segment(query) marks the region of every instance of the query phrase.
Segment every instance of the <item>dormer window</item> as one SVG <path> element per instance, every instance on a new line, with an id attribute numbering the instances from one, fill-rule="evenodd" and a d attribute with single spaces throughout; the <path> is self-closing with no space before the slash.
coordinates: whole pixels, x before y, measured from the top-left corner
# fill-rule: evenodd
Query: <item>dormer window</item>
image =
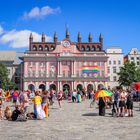
<path id="1" fill-rule="evenodd" d="M 52 50 L 54 50 L 54 46 L 52 44 L 51 49 Z"/>
<path id="2" fill-rule="evenodd" d="M 45 51 L 49 51 L 49 46 L 47 45 L 45 45 Z"/>
<path id="3" fill-rule="evenodd" d="M 92 51 L 95 51 L 95 46 L 92 46 Z"/>
<path id="4" fill-rule="evenodd" d="M 101 47 L 98 45 L 96 50 L 99 51 L 101 50 Z"/>
<path id="5" fill-rule="evenodd" d="M 37 51 L 37 48 L 34 44 L 33 49 L 33 51 Z"/>
<path id="6" fill-rule="evenodd" d="M 90 51 L 90 46 L 87 46 L 86 51 Z"/>
<path id="7" fill-rule="evenodd" d="M 39 51 L 43 51 L 43 48 L 40 44 L 39 47 Z"/>
<path id="8" fill-rule="evenodd" d="M 81 48 L 82 51 L 85 51 L 85 47 L 83 45 Z"/>

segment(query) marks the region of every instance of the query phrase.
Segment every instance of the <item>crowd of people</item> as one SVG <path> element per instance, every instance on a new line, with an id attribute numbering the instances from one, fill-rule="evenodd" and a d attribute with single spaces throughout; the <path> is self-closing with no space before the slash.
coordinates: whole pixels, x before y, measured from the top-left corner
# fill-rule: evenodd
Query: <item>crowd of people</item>
<path id="1" fill-rule="evenodd" d="M 51 105 L 54 103 L 54 99 L 58 100 L 58 105 L 60 109 L 62 106 L 61 101 L 64 100 L 64 99 L 74 103 L 80 103 L 86 99 L 91 99 L 95 100 L 94 95 L 96 91 L 93 91 L 92 89 L 87 92 L 84 90 L 74 90 L 69 92 L 65 92 L 61 91 L 57 92 L 54 90 L 47 91 L 47 90 L 43 91 L 39 89 L 33 92 L 29 91 L 20 91 L 16 89 L 14 90 L 9 91 L 4 91 L 0 88 L 0 119 L 4 118 L 8 120 L 14 121 L 19 120 L 25 121 L 28 119 L 41 119 L 48 118 L 49 116 L 49 105 Z M 125 116 L 129 116 L 132 117 L 133 115 L 133 101 L 140 101 L 140 92 L 135 90 L 127 90 L 117 89 L 113 91 L 113 96 L 111 97 L 102 97 L 98 98 L 98 103 L 99 113 L 100 117 L 105 115 L 105 109 L 108 108 L 108 105 L 112 106 L 112 115 L 115 116 L 121 117 Z M 14 109 L 11 109 L 11 106 L 6 106 L 4 107 L 5 102 L 13 102 Z M 30 105 L 33 105 L 33 111 L 29 113 L 29 109 L 28 109 Z"/>
<path id="2" fill-rule="evenodd" d="M 105 109 L 108 108 L 109 105 L 110 105 L 111 106 L 112 104 L 112 116 L 122 117 L 126 116 L 133 117 L 133 107 L 134 95 L 135 97 L 134 92 L 134 90 L 124 90 L 120 89 L 122 90 L 114 90 L 113 93 L 112 97 L 108 98 L 110 97 L 103 97 L 99 98 L 99 115 L 104 116 L 105 114 Z M 108 106 L 108 102 L 109 104 Z"/>

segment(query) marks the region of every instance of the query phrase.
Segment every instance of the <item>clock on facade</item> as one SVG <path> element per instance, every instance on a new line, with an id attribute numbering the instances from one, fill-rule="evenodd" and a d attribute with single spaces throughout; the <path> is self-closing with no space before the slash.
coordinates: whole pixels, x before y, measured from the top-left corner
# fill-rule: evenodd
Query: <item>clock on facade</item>
<path id="1" fill-rule="evenodd" d="M 63 44 L 64 47 L 69 47 L 70 46 L 70 42 L 68 41 L 64 41 Z"/>

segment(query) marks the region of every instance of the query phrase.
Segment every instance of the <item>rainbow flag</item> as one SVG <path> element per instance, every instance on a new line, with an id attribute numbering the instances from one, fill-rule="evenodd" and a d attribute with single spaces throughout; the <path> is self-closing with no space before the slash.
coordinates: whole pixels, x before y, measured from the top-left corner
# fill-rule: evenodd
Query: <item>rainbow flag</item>
<path id="1" fill-rule="evenodd" d="M 88 73 L 86 74 L 93 73 L 98 73 L 99 71 L 99 67 L 97 66 L 83 66 L 82 69 L 82 73 Z"/>

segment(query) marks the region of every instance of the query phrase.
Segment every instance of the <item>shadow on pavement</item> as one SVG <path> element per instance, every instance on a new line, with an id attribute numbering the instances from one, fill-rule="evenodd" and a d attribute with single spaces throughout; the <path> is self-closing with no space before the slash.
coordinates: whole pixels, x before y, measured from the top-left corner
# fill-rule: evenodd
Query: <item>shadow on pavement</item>
<path id="1" fill-rule="evenodd" d="M 50 107 L 50 109 L 55 109 L 53 110 L 58 109 L 60 109 L 55 107 Z"/>
<path id="2" fill-rule="evenodd" d="M 82 114 L 82 116 L 99 116 L 98 113 L 85 113 L 87 114 Z"/>

